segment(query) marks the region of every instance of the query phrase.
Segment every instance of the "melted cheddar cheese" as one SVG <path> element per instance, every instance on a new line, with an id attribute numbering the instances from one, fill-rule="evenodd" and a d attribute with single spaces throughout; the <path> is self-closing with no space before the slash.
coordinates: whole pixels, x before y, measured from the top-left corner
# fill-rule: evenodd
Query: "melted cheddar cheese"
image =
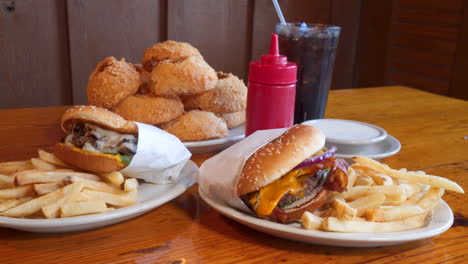
<path id="1" fill-rule="evenodd" d="M 256 212 L 258 216 L 263 217 L 267 216 L 271 214 L 278 203 L 284 195 L 288 193 L 295 194 L 303 189 L 303 181 L 308 177 L 301 177 L 301 176 L 315 172 L 316 168 L 315 166 L 310 166 L 304 168 L 293 170 L 286 174 L 284 176 L 270 184 L 260 189 L 254 194 L 252 196 L 249 201 L 253 208 Z"/>

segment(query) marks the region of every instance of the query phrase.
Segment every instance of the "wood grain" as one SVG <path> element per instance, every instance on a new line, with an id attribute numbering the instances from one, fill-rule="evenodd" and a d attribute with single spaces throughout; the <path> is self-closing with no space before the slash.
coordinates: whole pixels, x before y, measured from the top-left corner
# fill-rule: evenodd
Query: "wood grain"
<path id="1" fill-rule="evenodd" d="M 0 1 L 0 59 L 1 63 L 0 70 L 0 108 L 14 108 L 38 106 L 57 106 L 71 103 L 70 76 L 68 53 L 66 19 L 66 7 L 64 1 L 50 0 L 39 1 L 25 0 L 23 1 Z"/>
<path id="2" fill-rule="evenodd" d="M 466 239 L 468 232 L 467 221 L 468 211 L 466 195 L 449 193 L 443 196 L 454 212 L 455 224 L 448 231 L 436 237 L 394 246 L 371 248 L 349 248 L 313 245 L 286 240 L 255 231 L 219 214 L 202 201 L 195 186 L 187 192 L 170 202 L 140 217 L 115 225 L 91 231 L 61 234 L 36 234 L 1 228 L 0 253 L 0 263 L 173 263 L 184 258 L 187 263 L 406 263 L 466 263 L 468 243 Z M 349 119 L 373 123 L 384 128 L 402 142 L 402 150 L 397 154 L 382 161 L 393 167 L 421 170 L 457 181 L 464 189 L 468 190 L 468 108 L 468 102 L 402 87 L 383 87 L 379 88 L 335 90 L 330 93 L 326 117 Z M 0 160 L 26 159 L 36 147 L 53 145 L 61 133 L 57 122 L 66 107 L 11 110 L 0 110 L 0 146 L 4 146 L 0 152 Z M 198 165 L 215 153 L 194 155 L 193 159 Z"/>
<path id="3" fill-rule="evenodd" d="M 362 1 L 360 0 L 345 1 L 341 0 L 334 0 L 331 4 L 330 24 L 341 26 L 341 30 L 334 69 L 333 77 L 331 85 L 332 89 L 347 89 L 355 87 L 358 87 L 354 79 L 356 68 L 355 69 L 358 46 L 357 40 L 358 42 L 360 23 L 360 14 Z"/>
<path id="4" fill-rule="evenodd" d="M 450 6 L 439 1 L 421 1 L 417 0 L 405 1 L 398 1 L 393 1 L 392 14 L 392 20 L 387 47 L 386 74 L 386 83 L 393 84 L 401 84 L 441 94 L 448 95 L 451 86 L 452 74 L 431 74 L 441 67 L 453 71 L 455 56 L 460 36 L 460 26 L 463 9 L 462 1 L 457 0 L 451 1 Z M 435 17 L 442 13 L 445 18 L 449 18 L 447 22 L 439 23 L 439 19 L 430 19 L 426 18 L 431 14 Z M 413 67 L 402 67 L 405 62 Z M 415 16 L 409 16 L 409 14 L 420 14 Z"/>
<path id="5" fill-rule="evenodd" d="M 355 80 L 357 87 L 366 87 L 380 85 L 385 82 L 385 75 L 387 51 L 387 46 L 390 28 L 392 8 L 392 1 L 384 1 L 362 0 L 360 13 L 359 36 L 357 45 L 358 49 L 356 57 Z"/>
<path id="6" fill-rule="evenodd" d="M 73 90 L 73 104 L 83 104 L 87 103 L 86 92 L 87 80 L 97 64 L 106 57 L 113 56 L 118 59 L 123 58 L 130 62 L 139 64 L 146 48 L 160 41 L 165 40 L 165 20 L 161 19 L 165 10 L 161 10 L 166 3 L 162 0 L 141 0 L 137 1 L 113 0 L 94 1 L 90 0 L 67 0 L 70 54 L 71 62 Z"/>
<path id="7" fill-rule="evenodd" d="M 466 74 L 466 69 L 468 69 L 468 16 L 466 13 L 460 23 L 460 37 L 457 43 L 457 48 L 455 56 L 455 61 L 453 66 L 451 87 L 450 87 L 447 95 L 468 100 L 468 89 L 465 87 L 468 82 L 468 74 Z M 463 3 L 465 9 L 468 8 L 468 1 L 464 0 Z"/>
<path id="8" fill-rule="evenodd" d="M 168 1 L 168 38 L 172 40 L 188 42 L 200 50 L 206 61 L 217 71 L 231 72 L 240 77 L 245 79 L 249 60 L 250 31 L 249 14 L 249 0 L 201 0 L 197 1 L 181 0 Z"/>

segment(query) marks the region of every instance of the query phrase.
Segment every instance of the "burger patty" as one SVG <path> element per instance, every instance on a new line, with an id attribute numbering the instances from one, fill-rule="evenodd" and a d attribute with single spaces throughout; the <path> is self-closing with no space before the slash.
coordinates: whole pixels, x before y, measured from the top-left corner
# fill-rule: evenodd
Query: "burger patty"
<path id="1" fill-rule="evenodd" d="M 304 189 L 300 192 L 294 193 L 296 194 L 286 193 L 277 204 L 277 208 L 284 208 L 290 205 L 304 197 L 310 196 L 314 196 L 323 188 L 321 188 L 326 180 L 330 170 L 325 168 L 324 170 L 319 170 L 315 175 L 311 175 L 303 181 Z"/>
<path id="2" fill-rule="evenodd" d="M 94 152 L 111 154 L 134 155 L 136 152 L 138 140 L 135 135 L 127 134 L 120 134 L 114 131 L 107 130 L 94 125 L 89 124 L 77 123 L 74 127 L 71 133 L 65 137 L 63 141 L 67 145 L 75 146 L 84 150 Z"/>

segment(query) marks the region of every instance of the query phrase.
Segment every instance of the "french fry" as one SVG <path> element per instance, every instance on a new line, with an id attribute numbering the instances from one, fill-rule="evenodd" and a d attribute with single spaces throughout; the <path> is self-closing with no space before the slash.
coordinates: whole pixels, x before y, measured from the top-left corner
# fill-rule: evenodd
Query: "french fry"
<path id="1" fill-rule="evenodd" d="M 120 207 L 134 204 L 136 201 L 137 195 L 137 191 L 126 192 L 126 193 L 118 195 L 119 194 L 113 194 L 105 192 L 96 191 L 84 189 L 82 192 L 85 196 L 87 196 L 89 200 L 102 200 L 111 205 Z"/>
<path id="2" fill-rule="evenodd" d="M 385 194 L 381 193 L 373 193 L 369 195 L 361 197 L 348 203 L 352 208 L 356 209 L 356 216 L 362 216 L 368 208 L 376 208 L 382 205 L 384 202 L 386 198 Z"/>
<path id="3" fill-rule="evenodd" d="M 101 176 L 108 182 L 118 187 L 120 187 L 124 181 L 124 176 L 119 172 L 112 172 L 110 173 L 102 174 Z"/>
<path id="4" fill-rule="evenodd" d="M 370 186 L 375 185 L 375 183 L 373 179 L 369 176 L 368 175 L 361 172 L 362 173 L 358 173 L 355 180 L 354 186 Z"/>
<path id="5" fill-rule="evenodd" d="M 67 164 L 58 158 L 53 154 L 40 149 L 38 149 L 38 155 L 40 159 L 44 161 L 59 167 L 66 168 L 71 168 L 71 166 Z"/>
<path id="6" fill-rule="evenodd" d="M 34 168 L 30 160 L 25 160 L 27 161 L 18 161 L 4 162 L 0 163 L 0 174 L 10 175 L 17 172 L 26 170 L 30 170 Z"/>
<path id="7" fill-rule="evenodd" d="M 357 211 L 357 210 L 353 208 L 349 205 L 342 199 L 335 199 L 331 204 L 332 208 L 334 208 L 336 216 L 337 217 L 341 219 L 352 220 L 356 217 Z"/>
<path id="8" fill-rule="evenodd" d="M 137 179 L 133 178 L 128 178 L 130 179 L 126 179 L 124 183 L 124 191 L 130 192 L 131 191 L 137 190 L 139 185 Z"/>
<path id="9" fill-rule="evenodd" d="M 75 201 L 76 202 L 90 201 L 89 197 L 84 194 L 82 193 L 84 192 L 80 192 L 78 196 Z"/>
<path id="10" fill-rule="evenodd" d="M 37 195 L 44 195 L 54 191 L 64 186 L 64 183 L 62 182 L 52 182 L 50 183 L 34 184 L 34 191 L 35 191 Z"/>
<path id="11" fill-rule="evenodd" d="M 416 183 L 404 183 L 399 185 L 400 186 L 402 186 L 405 192 L 407 197 L 411 197 L 417 193 L 421 192 L 422 190 L 420 185 Z"/>
<path id="12" fill-rule="evenodd" d="M 366 174 L 369 176 L 373 179 L 377 186 L 378 185 L 392 185 L 393 183 L 393 181 L 391 177 L 385 174 L 376 172 L 374 171 L 370 171 Z"/>
<path id="13" fill-rule="evenodd" d="M 456 183 L 448 179 L 442 177 L 431 175 L 426 174 L 419 172 L 407 172 L 391 169 L 382 165 L 378 162 L 373 160 L 366 157 L 359 156 L 353 158 L 354 161 L 365 165 L 371 168 L 376 171 L 384 173 L 394 178 L 399 179 L 408 180 L 408 181 L 421 183 L 444 189 L 449 190 L 460 193 L 464 193 L 463 188 Z"/>
<path id="14" fill-rule="evenodd" d="M 107 208 L 106 204 L 103 200 L 99 200 L 97 201 L 93 201 L 77 202 L 65 204 L 61 206 L 61 217 L 66 217 L 82 215 L 89 214 L 99 213 L 107 211 L 112 208 Z"/>
<path id="15" fill-rule="evenodd" d="M 0 203 L 0 212 L 2 212 L 6 210 L 19 205 L 32 199 L 32 197 L 26 196 L 27 197 L 22 197 L 17 199 L 13 199 L 2 201 Z"/>
<path id="16" fill-rule="evenodd" d="M 355 184 L 356 179 L 357 175 L 355 170 L 351 167 L 349 167 L 348 170 L 348 181 L 347 188 L 353 187 Z"/>
<path id="17" fill-rule="evenodd" d="M 125 192 L 119 189 L 112 185 L 108 184 L 104 182 L 100 182 L 81 178 L 75 177 L 73 177 L 69 180 L 72 182 L 81 182 L 87 190 L 88 189 L 98 191 L 111 193 L 116 194 L 125 194 Z"/>
<path id="18" fill-rule="evenodd" d="M 45 161 L 41 159 L 37 158 L 33 158 L 32 157 L 31 162 L 35 168 L 39 170 L 50 171 L 56 170 L 57 168 L 56 166 Z"/>
<path id="19" fill-rule="evenodd" d="M 386 195 L 386 198 L 383 204 L 385 206 L 396 206 L 404 204 L 408 197 L 407 196 L 405 192 L 401 186 L 397 186 L 397 192 L 392 195 Z"/>
<path id="20" fill-rule="evenodd" d="M 56 201 L 41 208 L 42 212 L 46 218 L 55 218 L 59 216 L 59 209 L 64 205 L 68 203 L 72 203 L 78 199 L 80 193 L 84 186 L 83 183 L 79 183 L 68 185 L 74 187 L 70 189 L 68 193 L 64 195 L 65 196 Z"/>
<path id="21" fill-rule="evenodd" d="M 323 220 L 321 217 L 317 216 L 311 212 L 305 211 L 302 216 L 301 218 L 301 222 L 304 227 L 305 228 L 311 230 L 316 230 L 320 228 Z"/>
<path id="22" fill-rule="evenodd" d="M 20 172 L 15 174 L 15 180 L 18 185 L 42 183 L 55 182 L 68 180 L 73 177 L 77 177 L 92 180 L 99 181 L 100 177 L 96 175 L 92 174 L 79 172 L 57 171 L 53 171 L 51 172 Z"/>
<path id="23" fill-rule="evenodd" d="M 368 221 L 383 222 L 388 222 L 405 219 L 406 218 L 424 213 L 425 212 L 421 207 L 417 206 L 397 206 L 393 207 L 382 208 L 372 209 L 367 209 L 364 215 Z"/>
<path id="24" fill-rule="evenodd" d="M 46 195 L 33 199 L 18 206 L 9 209 L 1 213 L 0 215 L 12 217 L 25 217 L 33 214 L 41 210 L 41 208 L 60 199 L 66 195 L 76 187 L 75 185 L 80 183 L 74 183 L 76 184 L 71 184 Z M 20 188 L 22 187 L 17 187 Z M 31 187 L 32 190 L 32 186 Z"/>
<path id="25" fill-rule="evenodd" d="M 323 220 L 321 228 L 326 231 L 340 232 L 363 233 L 393 232 L 403 231 L 418 228 L 426 225 L 427 217 L 427 213 L 421 214 L 397 221 L 387 222 L 375 222 L 356 220 L 351 221 L 349 220 L 341 220 L 335 217 L 328 217 Z"/>
<path id="26" fill-rule="evenodd" d="M 107 207 L 106 203 L 118 207 L 126 206 L 136 203 L 138 190 L 138 181 L 133 178 L 127 179 L 119 172 L 114 172 L 102 175 L 97 175 L 78 171 L 58 158 L 54 154 L 38 149 L 39 157 L 24 161 L 0 162 L 0 215 L 9 217 L 52 218 L 103 212 L 116 209 Z M 65 208 L 65 212 L 61 212 L 62 208 Z"/>
<path id="27" fill-rule="evenodd" d="M 397 185 L 383 185 L 381 186 L 356 186 L 349 188 L 346 192 L 340 193 L 334 192 L 332 197 L 336 199 L 337 198 L 341 198 L 347 201 L 351 201 L 366 195 L 374 193 L 381 193 L 385 194 L 387 199 L 394 201 L 398 201 L 402 200 L 406 196 L 404 188 Z"/>
<path id="28" fill-rule="evenodd" d="M 5 188 L 14 187 L 14 177 L 2 174 L 0 174 L 0 188 Z"/>
<path id="29" fill-rule="evenodd" d="M 419 207 L 420 207 L 425 211 L 429 211 L 434 209 L 443 194 L 444 190 L 439 188 L 430 188 L 425 194 L 417 203 Z"/>
<path id="30" fill-rule="evenodd" d="M 14 187 L 16 188 L 11 188 L 0 190 L 0 199 L 7 199 L 20 198 L 26 196 L 32 195 L 33 193 L 33 186 L 31 185 L 24 185 L 26 186 Z"/>

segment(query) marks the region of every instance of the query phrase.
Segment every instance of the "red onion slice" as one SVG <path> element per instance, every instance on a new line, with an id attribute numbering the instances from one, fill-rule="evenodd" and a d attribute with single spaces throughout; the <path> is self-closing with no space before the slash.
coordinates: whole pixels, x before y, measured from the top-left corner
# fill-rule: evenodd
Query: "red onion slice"
<path id="1" fill-rule="evenodd" d="M 336 146 L 333 146 L 325 152 L 307 159 L 305 160 L 294 168 L 294 169 L 298 169 L 310 166 L 321 162 L 331 157 L 335 154 L 337 150 Z"/>

